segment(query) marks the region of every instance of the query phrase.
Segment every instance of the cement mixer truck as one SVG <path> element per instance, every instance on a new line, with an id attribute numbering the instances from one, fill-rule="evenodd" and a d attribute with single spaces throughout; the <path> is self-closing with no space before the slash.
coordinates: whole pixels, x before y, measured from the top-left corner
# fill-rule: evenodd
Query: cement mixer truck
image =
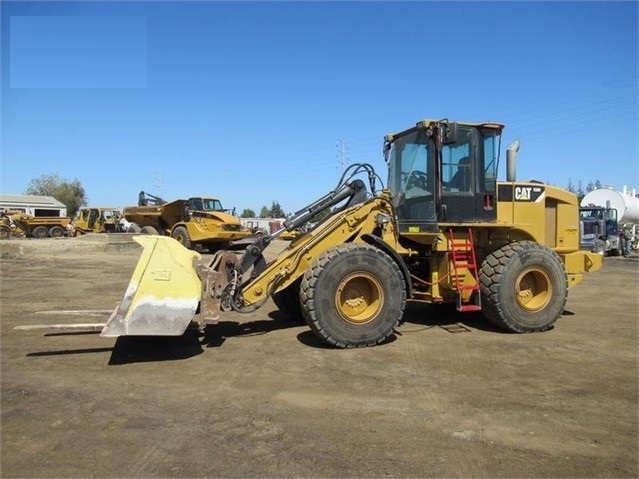
<path id="1" fill-rule="evenodd" d="M 586 194 L 580 203 L 580 248 L 592 251 L 605 255 L 618 256 L 622 251 L 621 232 L 623 223 L 628 225 L 632 232 L 631 248 L 637 250 L 639 234 L 639 198 L 634 191 L 628 192 L 625 188 L 621 192 L 606 188 L 600 188 Z"/>

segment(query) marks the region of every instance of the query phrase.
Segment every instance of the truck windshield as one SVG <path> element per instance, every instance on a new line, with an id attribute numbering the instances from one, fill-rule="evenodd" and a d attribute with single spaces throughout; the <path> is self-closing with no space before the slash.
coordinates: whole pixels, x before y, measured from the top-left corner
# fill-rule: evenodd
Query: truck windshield
<path id="1" fill-rule="evenodd" d="M 216 199 L 208 198 L 204 198 L 202 199 L 203 203 L 203 207 L 202 210 L 205 211 L 224 211 L 224 210 L 220 201 Z"/>

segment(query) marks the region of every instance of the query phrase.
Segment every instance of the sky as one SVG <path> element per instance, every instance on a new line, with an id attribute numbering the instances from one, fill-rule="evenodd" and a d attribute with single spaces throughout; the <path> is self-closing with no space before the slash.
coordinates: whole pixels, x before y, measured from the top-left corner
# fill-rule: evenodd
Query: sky
<path id="1" fill-rule="evenodd" d="M 335 188 L 345 166 L 369 162 L 386 183 L 382 146 L 384 135 L 409 128 L 422 119 L 504 123 L 499 179 L 506 180 L 505 150 L 515 138 L 521 142 L 517 163 L 517 180 L 538 180 L 560 187 L 583 187 L 596 180 L 615 189 L 639 189 L 638 152 L 638 1 L 465 1 L 355 1 L 270 1 L 14 2 L 1 1 L 0 190 L 1 194 L 23 194 L 31 180 L 54 174 L 66 181 L 78 180 L 85 189 L 89 206 L 135 206 L 140 190 L 171 200 L 201 195 L 219 197 L 226 208 L 259 210 L 276 202 L 291 214 Z"/>

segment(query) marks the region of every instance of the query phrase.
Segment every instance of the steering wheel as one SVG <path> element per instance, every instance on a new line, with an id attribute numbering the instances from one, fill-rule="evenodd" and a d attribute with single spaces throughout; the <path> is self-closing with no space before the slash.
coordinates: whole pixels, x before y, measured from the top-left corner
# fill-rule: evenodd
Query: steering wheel
<path id="1" fill-rule="evenodd" d="M 407 182 L 407 187 L 415 187 L 420 188 L 426 190 L 427 188 L 427 174 L 423 172 L 419 171 L 411 171 L 408 177 Z"/>

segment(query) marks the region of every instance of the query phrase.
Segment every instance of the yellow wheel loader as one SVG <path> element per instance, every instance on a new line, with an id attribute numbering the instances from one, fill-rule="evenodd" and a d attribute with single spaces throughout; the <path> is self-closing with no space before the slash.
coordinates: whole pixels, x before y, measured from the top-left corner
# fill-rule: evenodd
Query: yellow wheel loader
<path id="1" fill-rule="evenodd" d="M 270 299 L 288 314 L 302 318 L 323 341 L 340 349 L 378 345 L 391 336 L 403 316 L 406 301 L 455 305 L 458 311 L 481 311 L 488 321 L 507 331 L 519 333 L 545 331 L 552 327 L 566 304 L 568 290 L 582 280 L 585 273 L 601 268 L 602 256 L 579 250 L 579 217 L 577 197 L 570 192 L 535 181 L 520 182 L 515 179 L 516 142 L 507 150 L 507 182 L 497 181 L 502 124 L 453 122 L 445 120 L 422 120 L 407 130 L 385 136 L 384 154 L 388 167 L 388 185 L 377 192 L 376 182 L 381 180 L 369 164 L 350 165 L 333 191 L 294 214 L 277 233 L 260 237 L 243 252 L 219 251 L 208 262 L 170 237 L 140 236 L 135 239 L 145 247 L 122 301 L 101 330 L 102 336 L 139 335 L 181 335 L 191 323 L 204 326 L 216 322 L 224 312 L 244 313 L 256 311 Z M 279 233 L 298 229 L 329 208 L 332 213 L 294 241 L 275 259 L 267 263 L 262 252 Z"/>

